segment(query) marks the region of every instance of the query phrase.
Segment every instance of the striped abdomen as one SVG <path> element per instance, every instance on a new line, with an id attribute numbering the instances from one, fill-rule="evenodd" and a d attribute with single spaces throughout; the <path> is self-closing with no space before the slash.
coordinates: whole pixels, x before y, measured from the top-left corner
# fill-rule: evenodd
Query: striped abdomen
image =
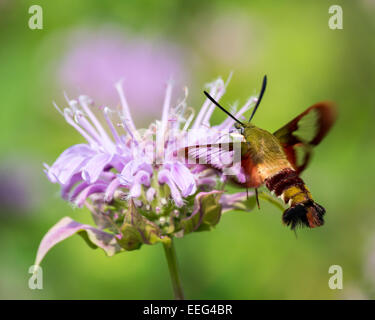
<path id="1" fill-rule="evenodd" d="M 289 168 L 285 168 L 272 176 L 265 180 L 266 187 L 284 200 L 284 202 L 289 204 L 290 208 L 283 213 L 283 221 L 286 225 L 290 225 L 292 229 L 299 225 L 313 228 L 324 224 L 323 216 L 325 213 L 325 208 L 314 202 L 308 189 L 303 181 L 293 169 Z"/>

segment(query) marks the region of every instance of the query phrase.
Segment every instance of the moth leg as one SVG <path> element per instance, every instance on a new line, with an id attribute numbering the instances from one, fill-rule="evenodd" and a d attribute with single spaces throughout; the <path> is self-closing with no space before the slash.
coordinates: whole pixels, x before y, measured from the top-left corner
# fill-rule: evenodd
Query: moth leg
<path id="1" fill-rule="evenodd" d="M 256 201 L 257 203 L 258 209 L 260 209 L 260 205 L 258 195 L 258 188 L 255 188 Z"/>

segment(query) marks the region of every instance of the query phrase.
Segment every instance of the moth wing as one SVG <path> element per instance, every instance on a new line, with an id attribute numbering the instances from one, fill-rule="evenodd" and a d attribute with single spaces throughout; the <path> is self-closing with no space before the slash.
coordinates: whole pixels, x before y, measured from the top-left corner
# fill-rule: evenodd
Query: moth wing
<path id="1" fill-rule="evenodd" d="M 223 170 L 233 165 L 235 161 L 235 157 L 234 142 L 229 142 L 227 143 L 219 143 L 200 145 L 196 145 L 188 146 L 183 149 L 185 158 L 188 164 L 197 164 L 206 165 L 212 167 L 216 169 Z"/>
<path id="2" fill-rule="evenodd" d="M 312 154 L 312 150 L 314 146 L 318 145 L 328 132 L 335 121 L 336 117 L 336 106 L 331 102 L 320 102 L 310 107 L 287 124 L 275 132 L 274 134 L 280 142 L 286 154 L 289 161 L 298 173 L 304 170 L 308 164 Z"/>
<path id="3" fill-rule="evenodd" d="M 217 169 L 227 175 L 231 176 L 230 181 L 237 185 L 250 188 L 259 186 L 261 183 L 256 166 L 252 160 L 248 147 L 246 142 L 242 142 L 238 145 L 231 143 L 221 144 L 219 143 L 215 144 L 199 145 L 189 146 L 184 148 L 185 159 L 194 161 L 187 162 L 190 164 L 200 164 Z M 236 148 L 236 146 L 241 146 L 241 148 Z"/>

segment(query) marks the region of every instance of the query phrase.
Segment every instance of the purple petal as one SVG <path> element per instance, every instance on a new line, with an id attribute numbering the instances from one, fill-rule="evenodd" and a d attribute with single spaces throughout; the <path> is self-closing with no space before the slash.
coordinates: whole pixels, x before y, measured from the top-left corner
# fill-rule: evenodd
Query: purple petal
<path id="1" fill-rule="evenodd" d="M 134 180 L 130 189 L 130 195 L 132 198 L 136 198 L 140 196 L 141 194 L 141 186 L 142 184 L 148 186 L 150 185 L 150 175 L 148 172 L 141 170 L 143 171 L 138 171 L 134 178 Z"/>
<path id="2" fill-rule="evenodd" d="M 122 184 L 129 186 L 131 186 L 134 182 L 136 178 L 137 172 L 141 171 L 146 173 L 149 177 L 152 175 L 153 171 L 152 167 L 149 163 L 142 161 L 137 160 L 133 160 L 126 164 L 119 177 Z M 143 179 L 147 179 L 142 175 Z"/>
<path id="3" fill-rule="evenodd" d="M 146 194 L 146 198 L 148 202 L 152 202 L 156 194 L 156 190 L 154 188 L 150 187 L 147 191 Z"/>
<path id="4" fill-rule="evenodd" d="M 113 198 L 114 193 L 119 186 L 121 185 L 119 179 L 117 178 L 115 178 L 108 186 L 106 190 L 104 199 L 106 202 L 110 202 Z"/>
<path id="5" fill-rule="evenodd" d="M 167 183 L 170 189 L 172 197 L 177 207 L 182 207 L 183 203 L 183 201 L 180 192 L 173 181 L 173 180 L 169 171 L 169 170 L 164 169 L 159 172 L 158 179 L 159 183 Z"/>
<path id="6" fill-rule="evenodd" d="M 142 170 L 137 173 L 134 180 L 136 184 L 137 183 L 142 184 L 148 186 L 150 185 L 150 174 L 147 172 Z"/>
<path id="7" fill-rule="evenodd" d="M 71 197 L 67 200 L 74 201 L 81 192 L 85 189 L 90 186 L 90 184 L 84 181 L 77 185 L 70 196 Z"/>
<path id="8" fill-rule="evenodd" d="M 172 165 L 171 171 L 171 175 L 173 180 L 181 191 L 182 195 L 185 197 L 190 195 L 196 192 L 196 185 L 194 177 L 188 168 L 184 165 L 180 163 L 177 162 Z"/>
<path id="9" fill-rule="evenodd" d="M 215 178 L 213 177 L 201 177 L 203 178 L 198 178 L 197 184 L 200 186 L 202 185 L 206 185 L 212 187 L 212 188 L 215 187 L 215 186 L 217 182 Z"/>
<path id="10" fill-rule="evenodd" d="M 68 159 L 72 157 L 78 156 L 89 157 L 94 155 L 95 153 L 89 145 L 85 144 L 78 144 L 70 147 L 63 152 L 58 158 L 52 166 L 52 167 L 56 166 L 57 167 L 63 167 Z"/>
<path id="11" fill-rule="evenodd" d="M 62 153 L 55 162 L 48 170 L 47 175 L 51 182 L 55 183 L 58 182 L 63 185 L 67 184 L 72 176 L 79 171 L 86 163 L 95 153 L 88 145 L 82 144 L 78 144 L 80 145 L 75 145 L 69 148 Z"/>
<path id="12" fill-rule="evenodd" d="M 79 232 L 86 232 L 88 238 L 94 245 L 103 249 L 110 257 L 121 250 L 120 246 L 117 243 L 113 235 L 95 228 L 91 226 L 79 223 L 75 221 L 68 217 L 63 217 L 57 224 L 51 228 L 43 238 L 39 246 L 37 254 L 36 259 L 35 265 L 39 265 L 46 254 L 50 249 L 58 243 Z"/>
<path id="13" fill-rule="evenodd" d="M 90 159 L 82 170 L 82 178 L 89 183 L 94 183 L 99 177 L 105 166 L 110 162 L 112 157 L 110 154 L 102 153 L 103 154 L 98 154 L 93 157 Z"/>
<path id="14" fill-rule="evenodd" d="M 99 177 L 99 179 L 103 180 L 104 181 L 110 182 L 115 178 L 117 177 L 116 173 L 109 171 L 102 171 Z M 106 170 L 106 169 L 107 168 L 103 169 Z"/>
<path id="15" fill-rule="evenodd" d="M 76 173 L 76 174 L 72 176 L 68 184 L 62 186 L 61 193 L 62 198 L 69 201 L 70 197 L 69 195 L 75 185 L 80 181 L 82 181 L 81 173 Z"/>
<path id="16" fill-rule="evenodd" d="M 132 159 L 130 155 L 124 155 L 118 156 L 120 155 L 115 154 L 112 159 L 110 163 L 110 165 L 114 168 L 119 172 L 120 172 L 123 170 L 124 166 L 124 164 L 128 162 Z"/>
<path id="17" fill-rule="evenodd" d="M 170 171 L 170 178 L 177 186 L 181 192 L 182 196 L 185 197 L 190 195 L 196 192 L 196 183 L 194 177 L 194 176 L 187 167 L 183 164 L 179 162 L 176 162 L 172 163 L 168 163 L 164 164 L 164 168 Z"/>
<path id="18" fill-rule="evenodd" d="M 141 184 L 137 183 L 136 183 L 132 185 L 130 189 L 130 197 L 134 198 L 138 198 L 141 194 Z"/>
<path id="19" fill-rule="evenodd" d="M 254 196 L 255 192 L 248 192 L 250 193 L 244 192 L 237 192 L 239 193 L 229 194 L 225 193 L 221 196 L 220 201 L 222 208 L 223 212 L 226 212 L 232 210 L 239 209 L 239 206 L 244 207 L 241 209 L 245 210 L 245 209 L 249 211 L 251 210 L 251 207 L 247 208 L 246 203 L 247 199 Z"/>
<path id="20" fill-rule="evenodd" d="M 102 184 L 96 184 L 88 186 L 87 188 L 82 191 L 76 199 L 75 202 L 78 207 L 82 207 L 85 201 L 91 194 L 104 192 L 106 190 L 107 186 L 107 184 Z"/>
<path id="21" fill-rule="evenodd" d="M 119 176 L 121 183 L 125 185 L 130 185 L 132 182 L 135 169 L 134 170 L 135 165 L 135 161 L 133 160 L 132 160 L 125 165 L 120 175 Z"/>

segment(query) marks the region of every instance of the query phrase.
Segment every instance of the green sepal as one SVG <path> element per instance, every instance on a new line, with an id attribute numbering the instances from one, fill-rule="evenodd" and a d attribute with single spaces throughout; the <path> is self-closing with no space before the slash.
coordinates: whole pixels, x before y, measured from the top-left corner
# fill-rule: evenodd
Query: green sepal
<path id="1" fill-rule="evenodd" d="M 159 227 L 155 224 L 148 220 L 143 216 L 139 213 L 134 204 L 133 201 L 130 201 L 128 211 L 126 212 L 123 225 L 121 227 L 121 237 L 117 238 L 116 237 L 117 241 L 121 247 L 128 251 L 135 250 L 140 248 L 142 244 L 147 244 L 151 245 L 159 242 L 166 243 L 170 243 L 170 238 L 166 236 L 161 235 L 161 231 Z"/>
<path id="2" fill-rule="evenodd" d="M 204 231 L 209 230 L 217 224 L 221 218 L 222 208 L 221 204 L 219 202 L 222 192 L 223 191 L 213 191 L 209 192 L 204 192 L 198 193 L 195 199 L 193 213 L 188 217 L 180 221 L 180 226 L 182 230 L 175 236 L 182 236 L 189 233 L 196 231 Z"/>
<path id="3" fill-rule="evenodd" d="M 142 237 L 140 233 L 135 227 L 128 223 L 124 223 L 121 228 L 122 233 L 120 238 L 116 237 L 117 243 L 124 249 L 128 251 L 130 251 L 138 249 L 141 247 L 143 241 Z"/>

